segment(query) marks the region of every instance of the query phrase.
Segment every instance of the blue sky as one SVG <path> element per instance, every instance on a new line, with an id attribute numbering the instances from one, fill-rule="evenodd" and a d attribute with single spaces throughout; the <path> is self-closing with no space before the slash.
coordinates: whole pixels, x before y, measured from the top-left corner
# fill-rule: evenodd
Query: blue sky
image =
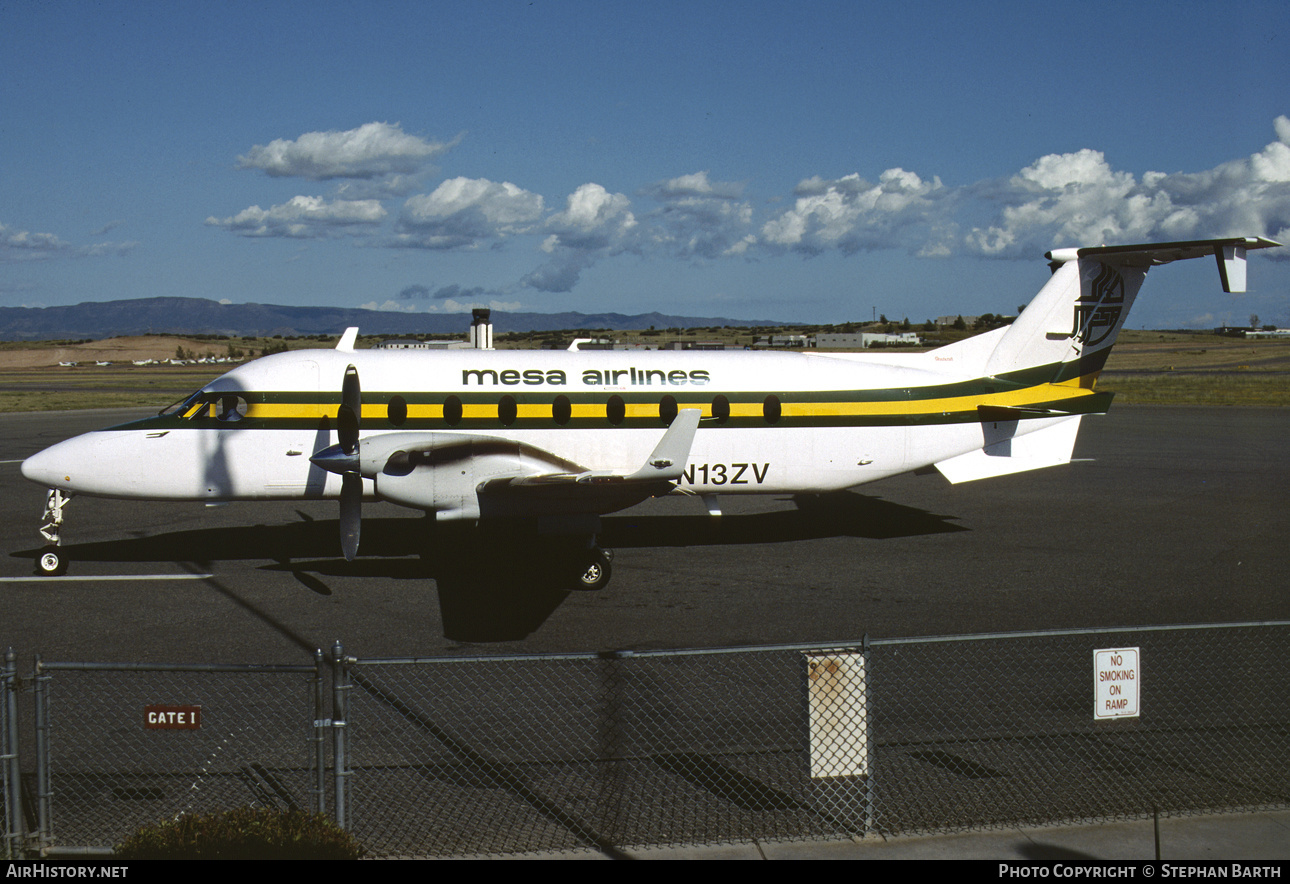
<path id="1" fill-rule="evenodd" d="M 885 315 L 920 320 L 948 313 L 1015 312 L 1048 277 L 1043 252 L 1054 247 L 1260 234 L 1290 242 L 1290 3 L 941 3 L 573 2 L 45 3 L 0 1 L 0 52 L 8 79 L 0 98 L 0 306 L 48 306 L 153 295 L 454 313 L 485 304 L 501 310 L 649 312 L 834 323 Z M 1249 294 L 1223 295 L 1214 268 L 1197 262 L 1155 270 L 1128 324 L 1132 327 L 1205 327 L 1249 318 L 1290 326 L 1290 256 L 1252 256 Z"/>

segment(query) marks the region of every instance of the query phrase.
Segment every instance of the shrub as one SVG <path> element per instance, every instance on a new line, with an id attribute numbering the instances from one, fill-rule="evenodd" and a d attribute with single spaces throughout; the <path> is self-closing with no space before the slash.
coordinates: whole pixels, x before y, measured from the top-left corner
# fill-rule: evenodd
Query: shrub
<path id="1" fill-rule="evenodd" d="M 364 851 L 350 834 L 342 830 L 322 814 L 312 814 L 299 810 L 282 811 L 268 808 L 244 807 L 209 815 L 183 814 L 174 820 L 143 828 L 116 847 L 115 854 L 124 859 L 357 859 Z"/>

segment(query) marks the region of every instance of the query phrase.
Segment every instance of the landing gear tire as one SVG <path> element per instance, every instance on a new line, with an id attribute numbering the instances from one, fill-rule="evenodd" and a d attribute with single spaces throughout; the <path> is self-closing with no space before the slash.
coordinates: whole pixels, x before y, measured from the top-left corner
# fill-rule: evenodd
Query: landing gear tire
<path id="1" fill-rule="evenodd" d="M 48 546 L 41 550 L 36 562 L 38 573 L 42 576 L 60 576 L 66 572 L 68 565 L 68 559 L 63 551 L 57 546 Z"/>
<path id="2" fill-rule="evenodd" d="M 597 549 L 592 551 L 589 555 L 580 562 L 575 571 L 575 579 L 572 589 L 578 591 L 599 591 L 607 586 L 612 574 L 612 552 Z"/>

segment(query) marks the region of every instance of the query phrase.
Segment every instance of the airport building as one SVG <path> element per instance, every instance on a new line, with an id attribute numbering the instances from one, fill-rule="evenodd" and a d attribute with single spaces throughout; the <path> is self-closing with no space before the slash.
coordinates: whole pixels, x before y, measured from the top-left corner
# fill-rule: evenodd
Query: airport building
<path id="1" fill-rule="evenodd" d="M 918 346 L 922 341 L 914 331 L 895 334 L 878 333 L 818 334 L 814 336 L 811 346 L 820 349 L 867 349 L 874 346 Z"/>

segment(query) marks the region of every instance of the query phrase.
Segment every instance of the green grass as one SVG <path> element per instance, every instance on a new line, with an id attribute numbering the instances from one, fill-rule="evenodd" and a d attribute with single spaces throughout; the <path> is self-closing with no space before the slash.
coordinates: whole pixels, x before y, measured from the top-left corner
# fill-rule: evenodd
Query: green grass
<path id="1" fill-rule="evenodd" d="M 1290 407 L 1290 372 L 1249 373 L 1238 371 L 1232 372 L 1193 374 L 1164 373 L 1145 375 L 1118 375 L 1112 372 L 1104 372 L 1098 382 L 1096 390 L 1116 393 L 1116 404 L 1133 404 Z"/>
<path id="2" fill-rule="evenodd" d="M 0 413 L 124 407 L 154 407 L 158 410 L 196 390 L 219 374 L 219 366 L 197 367 L 135 366 L 111 367 L 60 367 L 0 371 Z"/>

